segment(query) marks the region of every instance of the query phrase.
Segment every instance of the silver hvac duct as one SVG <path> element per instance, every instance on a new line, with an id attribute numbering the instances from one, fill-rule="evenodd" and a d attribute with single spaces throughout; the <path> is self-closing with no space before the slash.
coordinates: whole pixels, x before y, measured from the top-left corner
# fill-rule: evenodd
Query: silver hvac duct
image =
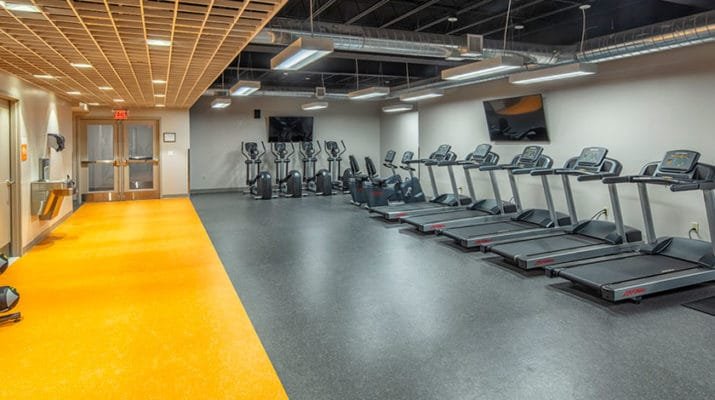
<path id="1" fill-rule="evenodd" d="M 651 53 L 715 41 L 715 11 L 706 12 L 647 26 L 592 39 L 584 42 L 583 50 L 576 53 L 575 57 L 576 61 L 585 62 L 601 62 Z"/>
<path id="2" fill-rule="evenodd" d="M 470 48 L 467 35 L 457 36 L 396 30 L 327 23 L 314 23 L 314 29 L 311 34 L 310 25 L 298 20 L 283 18 L 276 18 L 253 39 L 252 43 L 279 45 L 287 46 L 299 37 L 312 36 L 331 39 L 338 50 L 445 59 L 460 56 L 460 50 Z M 573 49 L 564 47 L 556 48 L 524 43 L 510 43 L 508 50 L 502 50 L 502 45 L 500 41 L 485 40 L 479 46 L 482 54 L 479 58 L 496 56 L 505 53 L 518 54 L 527 58 L 532 62 L 542 64 L 558 63 L 565 49 L 570 55 Z"/>

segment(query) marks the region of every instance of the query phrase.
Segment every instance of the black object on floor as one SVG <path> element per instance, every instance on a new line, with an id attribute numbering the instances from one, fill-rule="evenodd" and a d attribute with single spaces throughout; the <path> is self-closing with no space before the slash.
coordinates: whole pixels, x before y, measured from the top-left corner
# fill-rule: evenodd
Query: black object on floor
<path id="1" fill-rule="evenodd" d="M 683 306 L 714 316 L 715 316 L 715 296 L 714 296 L 683 304 Z"/>

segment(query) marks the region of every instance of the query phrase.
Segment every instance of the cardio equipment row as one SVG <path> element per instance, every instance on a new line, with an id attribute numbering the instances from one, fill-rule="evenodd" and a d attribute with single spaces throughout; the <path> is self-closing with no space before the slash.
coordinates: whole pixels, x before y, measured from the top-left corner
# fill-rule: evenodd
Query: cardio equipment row
<path id="1" fill-rule="evenodd" d="M 325 141 L 323 146 L 318 142 L 300 142 L 298 151 L 302 164 L 302 172 L 291 168 L 291 162 L 296 152 L 296 147 L 294 143 L 273 142 L 267 150 L 265 143 L 261 142 L 241 142 L 241 151 L 245 159 L 246 172 L 245 183 L 247 189 L 245 193 L 261 200 L 273 199 L 278 197 L 299 198 L 305 196 L 309 193 L 322 196 L 327 196 L 339 193 L 348 193 L 349 181 L 353 175 L 350 169 L 346 169 L 340 174 L 342 159 L 342 155 L 348 150 L 343 141 Z M 262 169 L 263 160 L 268 150 L 273 155 L 274 173 L 267 169 Z M 327 169 L 317 169 L 319 155 L 324 151 L 326 155 Z"/>
<path id="2" fill-rule="evenodd" d="M 715 167 L 699 162 L 700 153 L 688 150 L 669 150 L 661 160 L 648 163 L 635 175 L 622 175 L 622 163 L 608 156 L 608 149 L 601 147 L 584 148 L 558 168 L 541 146 L 529 145 L 507 163 L 500 163 L 490 144 L 481 144 L 460 161 L 449 144 L 438 147 L 428 158 L 415 160 L 411 151 L 404 152 L 400 167 L 410 173 L 404 181 L 396 172 L 395 151 L 388 151 L 383 164 L 392 171 L 392 176 L 380 178 L 369 156 L 365 158 L 366 172 L 361 172 L 355 158 L 350 156 L 351 179 L 350 190 L 352 203 L 367 208 L 371 214 L 410 225 L 420 232 L 450 238 L 463 248 L 499 255 L 508 263 L 523 269 L 543 269 L 548 277 L 559 277 L 596 292 L 604 299 L 615 302 L 630 299 L 639 303 L 643 296 L 715 280 L 715 243 L 692 238 L 656 236 L 648 191 L 648 185 L 666 186 L 671 192 L 702 191 L 711 239 L 715 236 Z M 587 219 L 578 219 L 571 181 L 581 182 L 601 182 L 608 193 L 613 220 L 601 220 L 602 211 Z M 626 184 L 637 185 L 645 233 L 624 224 L 618 188 Z M 528 176 L 539 181 L 547 208 L 523 208 L 517 176 Z M 488 176 L 491 196 L 479 199 L 474 186 L 472 172 L 484 173 Z M 558 178 L 561 182 L 567 210 L 561 213 L 555 209 L 550 180 Z M 427 168 L 433 195 L 429 201 L 422 191 L 419 179 L 414 173 L 418 163 Z M 446 168 L 452 192 L 439 193 L 433 168 Z M 460 196 L 455 177 L 455 167 L 462 167 L 470 197 Z M 512 196 L 511 200 L 503 200 L 496 174 L 507 174 Z"/>

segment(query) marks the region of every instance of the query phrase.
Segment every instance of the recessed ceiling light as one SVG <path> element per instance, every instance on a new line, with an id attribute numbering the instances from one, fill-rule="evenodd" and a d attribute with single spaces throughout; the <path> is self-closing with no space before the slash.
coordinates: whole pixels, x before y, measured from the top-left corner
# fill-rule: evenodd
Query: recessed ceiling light
<path id="1" fill-rule="evenodd" d="M 526 27 L 522 24 L 517 24 L 512 27 L 516 30 L 522 30 Z"/>
<path id="2" fill-rule="evenodd" d="M 70 65 L 76 68 L 85 69 L 92 68 L 92 66 L 91 64 L 83 63 L 71 63 Z"/>
<path id="3" fill-rule="evenodd" d="M 100 106 L 100 103 L 92 102 L 94 103 L 88 103 L 88 105 L 93 106 Z"/>
<path id="4" fill-rule="evenodd" d="M 112 90 L 112 87 L 108 86 L 101 86 L 97 88 L 101 89 L 99 90 L 107 91 Z"/>
<path id="5" fill-rule="evenodd" d="M 155 94 L 154 97 L 161 98 L 165 97 L 165 94 Z"/>
<path id="6" fill-rule="evenodd" d="M 119 103 L 125 102 L 125 100 L 123 99 L 115 99 L 112 101 Z"/>
<path id="7" fill-rule="evenodd" d="M 162 108 L 166 106 L 163 104 L 158 104 L 154 106 L 160 108 Z"/>
<path id="8" fill-rule="evenodd" d="M 447 18 L 447 21 L 453 23 L 458 21 L 458 18 L 455 16 L 451 16 Z"/>
<path id="9" fill-rule="evenodd" d="M 42 11 L 39 8 L 33 5 L 29 4 L 8 3 L 4 1 L 0 1 L 0 6 L 10 11 L 21 12 L 25 12 L 38 13 Z"/>
<path id="10" fill-rule="evenodd" d="M 32 76 L 36 77 L 34 78 L 45 79 L 55 79 L 57 78 L 51 75 L 43 74 L 36 74 Z"/>
<path id="11" fill-rule="evenodd" d="M 155 79 L 151 81 L 153 82 L 151 83 L 158 84 L 165 84 L 167 80 Z"/>
<path id="12" fill-rule="evenodd" d="M 172 42 L 168 40 L 158 39 L 147 39 L 146 41 L 147 45 L 152 46 L 168 47 L 172 45 Z"/>
<path id="13" fill-rule="evenodd" d="M 67 94 L 75 96 L 80 95 L 81 95 L 81 92 L 77 91 L 70 91 L 66 92 Z"/>

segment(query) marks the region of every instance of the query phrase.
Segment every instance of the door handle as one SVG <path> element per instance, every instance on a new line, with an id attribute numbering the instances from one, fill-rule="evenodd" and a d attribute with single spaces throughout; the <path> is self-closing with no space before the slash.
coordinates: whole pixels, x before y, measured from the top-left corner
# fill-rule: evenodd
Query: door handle
<path id="1" fill-rule="evenodd" d="M 5 182 L 8 187 L 9 187 L 15 184 L 15 181 L 13 180 L 6 180 Z"/>

